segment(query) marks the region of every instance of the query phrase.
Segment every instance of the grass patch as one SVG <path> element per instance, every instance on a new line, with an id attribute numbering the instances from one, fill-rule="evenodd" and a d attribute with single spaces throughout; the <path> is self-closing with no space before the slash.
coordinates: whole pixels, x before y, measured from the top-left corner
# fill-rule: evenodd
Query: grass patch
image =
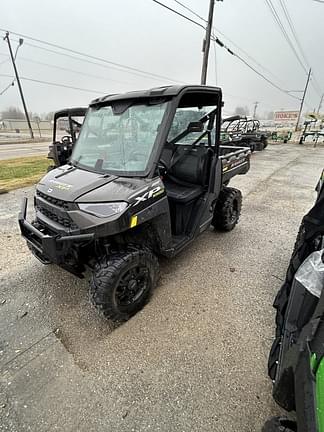
<path id="1" fill-rule="evenodd" d="M 0 161 L 0 192 L 7 191 L 23 187 L 30 186 L 38 182 L 46 172 L 50 162 L 45 156 L 38 156 L 36 157 L 25 157 Z"/>

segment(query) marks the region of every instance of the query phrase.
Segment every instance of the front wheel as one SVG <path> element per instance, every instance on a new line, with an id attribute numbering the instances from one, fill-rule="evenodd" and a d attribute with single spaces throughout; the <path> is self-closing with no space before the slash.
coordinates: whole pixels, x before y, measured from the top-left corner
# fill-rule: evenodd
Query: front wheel
<path id="1" fill-rule="evenodd" d="M 144 307 L 148 300 L 152 291 L 156 284 L 158 273 L 158 262 L 156 256 L 148 249 L 138 248 L 134 246 L 122 252 L 116 253 L 110 256 L 104 256 L 95 267 L 90 282 L 90 288 L 89 293 L 91 301 L 100 313 L 107 318 L 116 321 L 126 321 L 137 312 Z"/>
<path id="2" fill-rule="evenodd" d="M 229 187 L 223 187 L 218 198 L 214 212 L 212 223 L 215 229 L 218 229 L 222 231 L 229 231 L 233 229 L 238 222 L 240 217 L 242 202 L 242 196 L 241 192 L 237 189 Z"/>
<path id="3" fill-rule="evenodd" d="M 265 147 L 264 144 L 264 143 L 265 142 L 261 141 L 257 143 L 256 146 L 256 150 L 259 151 L 263 151 Z"/>

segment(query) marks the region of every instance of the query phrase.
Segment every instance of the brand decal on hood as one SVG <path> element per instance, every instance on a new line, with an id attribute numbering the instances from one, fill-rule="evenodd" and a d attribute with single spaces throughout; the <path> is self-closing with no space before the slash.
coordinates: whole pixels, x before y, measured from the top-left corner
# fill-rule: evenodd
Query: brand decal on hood
<path id="1" fill-rule="evenodd" d="M 57 189 L 64 191 L 69 191 L 72 187 L 73 189 L 73 185 L 57 181 L 57 180 L 52 179 L 48 181 L 51 183 L 51 186 Z M 51 189 L 50 187 L 48 190 L 49 193 L 53 191 L 52 187 Z"/>

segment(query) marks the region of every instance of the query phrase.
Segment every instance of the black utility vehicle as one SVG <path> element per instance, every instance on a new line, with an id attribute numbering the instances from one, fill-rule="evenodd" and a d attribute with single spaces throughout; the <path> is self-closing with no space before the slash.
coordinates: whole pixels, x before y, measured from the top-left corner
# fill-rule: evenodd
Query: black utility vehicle
<path id="1" fill-rule="evenodd" d="M 277 295 L 274 304 L 276 311 L 276 330 L 275 339 L 269 357 L 268 369 L 269 375 L 273 382 L 273 397 L 278 404 L 288 411 L 296 411 L 296 422 L 282 418 L 274 418 L 268 421 L 264 427 L 263 432 L 294 432 L 298 431 L 317 432 L 324 432 L 324 216 L 324 170 L 317 186 L 318 196 L 314 206 L 303 218 L 284 282 Z"/>
<path id="2" fill-rule="evenodd" d="M 259 120 L 253 119 L 248 119 L 247 117 L 237 116 L 234 116 L 223 119 L 222 132 L 224 135 L 224 143 L 229 145 L 240 146 L 249 146 L 252 152 L 256 151 L 254 150 L 260 151 L 264 150 L 268 144 L 268 132 L 260 130 L 260 124 Z"/>
<path id="3" fill-rule="evenodd" d="M 69 163 L 49 172 L 37 185 L 35 199 L 36 219 L 31 223 L 26 220 L 27 199 L 24 199 L 19 217 L 20 229 L 34 255 L 43 263 L 55 263 L 81 278 L 87 266 L 91 268 L 90 299 L 104 316 L 114 320 L 126 320 L 144 305 L 157 281 L 158 267 L 157 255 L 174 256 L 211 225 L 218 229 L 228 231 L 234 228 L 239 219 L 242 198 L 239 190 L 223 186 L 236 174 L 245 174 L 250 168 L 250 150 L 246 148 L 223 147 L 219 145 L 222 99 L 221 89 L 207 86 L 171 86 L 98 98 L 91 103 L 72 153 Z"/>
<path id="4" fill-rule="evenodd" d="M 50 166 L 51 169 L 64 165 L 68 162 L 71 155 L 73 147 L 75 143 L 81 128 L 87 109 L 83 107 L 79 107 L 77 108 L 71 108 L 58 111 L 54 114 L 53 137 L 53 141 L 49 148 L 48 159 L 52 159 L 54 162 L 54 166 Z"/>

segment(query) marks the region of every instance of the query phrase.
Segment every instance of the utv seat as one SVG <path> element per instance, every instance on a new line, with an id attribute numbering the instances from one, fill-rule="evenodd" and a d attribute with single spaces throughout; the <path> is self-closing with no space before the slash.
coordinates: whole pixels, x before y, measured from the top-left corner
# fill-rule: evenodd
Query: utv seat
<path id="1" fill-rule="evenodd" d="M 205 147 L 197 147 L 193 148 L 179 145 L 172 157 L 170 163 L 171 168 L 169 170 L 164 183 L 166 189 L 167 197 L 173 202 L 181 204 L 186 204 L 198 198 L 204 192 L 207 180 L 211 158 L 212 150 Z"/>

